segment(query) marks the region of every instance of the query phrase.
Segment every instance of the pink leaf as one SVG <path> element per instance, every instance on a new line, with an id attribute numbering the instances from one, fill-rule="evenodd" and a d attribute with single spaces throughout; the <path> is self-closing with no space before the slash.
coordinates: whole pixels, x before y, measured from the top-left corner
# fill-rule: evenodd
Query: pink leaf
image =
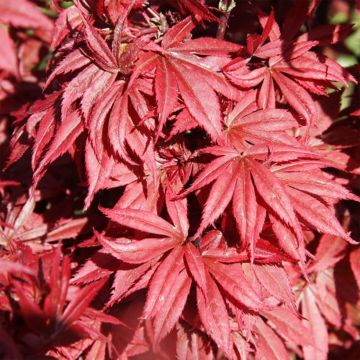
<path id="1" fill-rule="evenodd" d="M 309 324 L 313 335 L 314 342 L 314 346 L 304 346 L 304 356 L 305 360 L 310 360 L 314 359 L 325 360 L 327 359 L 328 351 L 328 337 L 327 328 L 324 320 L 321 315 L 317 306 L 313 292 L 313 288 L 309 286 L 304 293 L 304 299 L 302 305 L 302 313 L 305 318 L 304 322 Z"/>
<path id="2" fill-rule="evenodd" d="M 118 208 L 114 209 L 110 209 L 100 208 L 103 213 L 113 221 L 125 226 L 138 230 L 149 233 L 161 235 L 166 236 L 171 238 L 179 235 L 176 231 L 174 227 L 160 217 L 149 212 L 148 211 L 128 209 L 122 209 Z"/>
<path id="3" fill-rule="evenodd" d="M 230 354 L 231 345 L 230 326 L 228 314 L 226 306 L 218 287 L 212 278 L 208 274 L 207 279 L 207 295 L 206 297 L 200 289 L 197 290 L 197 304 L 200 318 L 205 330 L 215 342 L 219 348 L 223 350 L 226 354 Z M 211 299 L 211 301 L 207 301 L 207 299 Z"/>

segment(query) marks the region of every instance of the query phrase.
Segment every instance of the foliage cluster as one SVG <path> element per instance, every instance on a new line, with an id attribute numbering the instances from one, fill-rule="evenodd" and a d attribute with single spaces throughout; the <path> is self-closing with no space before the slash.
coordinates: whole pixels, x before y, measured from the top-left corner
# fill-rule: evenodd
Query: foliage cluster
<path id="1" fill-rule="evenodd" d="M 193 0 L 38 0 L 0 0 L 0 356 L 5 359 L 232 359 L 355 359 L 360 351 L 360 301 L 359 196 L 360 154 L 359 65 L 350 45 L 356 31 L 349 19 L 357 14 L 358 2 L 342 0 L 211 1 Z M 340 12 L 345 15 L 340 24 L 328 20 Z M 343 68 L 345 54 L 353 63 Z"/>

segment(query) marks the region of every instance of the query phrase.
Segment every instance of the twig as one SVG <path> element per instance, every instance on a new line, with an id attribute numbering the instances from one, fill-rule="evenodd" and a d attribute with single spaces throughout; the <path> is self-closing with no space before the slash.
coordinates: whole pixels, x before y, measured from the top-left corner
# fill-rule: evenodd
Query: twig
<path id="1" fill-rule="evenodd" d="M 231 11 L 235 8 L 236 5 L 235 0 L 220 0 L 219 7 L 220 10 L 224 12 L 224 13 L 221 18 L 221 21 L 218 28 L 216 37 L 218 38 L 216 39 L 224 39 L 226 30 L 228 25 L 228 23 L 230 16 Z"/>

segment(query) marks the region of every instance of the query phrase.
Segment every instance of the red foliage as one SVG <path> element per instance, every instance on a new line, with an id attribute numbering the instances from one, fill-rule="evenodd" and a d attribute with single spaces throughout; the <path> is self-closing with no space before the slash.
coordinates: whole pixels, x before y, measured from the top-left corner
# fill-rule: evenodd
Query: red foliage
<path id="1" fill-rule="evenodd" d="M 323 22 L 327 9 L 319 0 L 237 1 L 163 0 L 76 0 L 72 1 L 0 0 L 0 269 L 0 356 L 5 359 L 180 359 L 275 359 L 302 358 L 309 360 L 356 358 L 360 345 L 360 300 L 359 203 L 360 146 L 358 65 L 346 70 L 336 62 L 336 49 L 352 31 L 351 25 L 329 25 Z M 340 109 L 343 93 L 351 85 L 353 97 Z"/>

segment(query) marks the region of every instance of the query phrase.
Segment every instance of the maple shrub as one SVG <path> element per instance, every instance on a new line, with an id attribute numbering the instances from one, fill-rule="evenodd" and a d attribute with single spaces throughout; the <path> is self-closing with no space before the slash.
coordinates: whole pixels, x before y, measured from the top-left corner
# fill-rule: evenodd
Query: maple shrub
<path id="1" fill-rule="evenodd" d="M 9 360 L 30 359 L 85 359 L 89 360 L 140 359 L 213 359 L 304 360 L 359 359 L 360 350 L 360 231 L 360 191 L 359 55 L 352 50 L 351 38 L 360 32 L 350 22 L 359 17 L 360 2 L 341 0 L 236 0 L 207 1 L 199 0 L 0 0 L 0 358 Z M 328 20 L 342 11 L 343 21 Z"/>

